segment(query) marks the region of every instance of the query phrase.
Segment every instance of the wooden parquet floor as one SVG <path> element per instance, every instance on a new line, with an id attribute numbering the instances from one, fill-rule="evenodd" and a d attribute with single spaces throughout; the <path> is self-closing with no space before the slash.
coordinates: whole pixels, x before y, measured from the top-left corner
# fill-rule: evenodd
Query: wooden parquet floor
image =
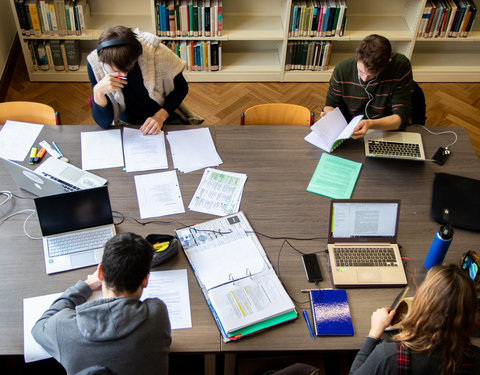
<path id="1" fill-rule="evenodd" d="M 282 102 L 304 105 L 315 113 L 315 118 L 318 120 L 328 87 L 328 83 L 260 83 L 189 83 L 189 92 L 184 102 L 196 113 L 205 119 L 205 124 L 239 124 L 241 112 L 253 105 L 274 102 Z M 426 97 L 427 107 L 427 126 L 442 126 L 457 125 L 466 127 L 476 152 L 480 158 L 480 83 L 420 83 Z M 22 100 L 42 102 L 50 105 L 60 112 L 62 124 L 94 124 L 88 103 L 88 98 L 91 94 L 90 83 L 48 83 L 30 82 L 22 55 L 15 66 L 14 76 L 7 93 L 6 101 Z"/>

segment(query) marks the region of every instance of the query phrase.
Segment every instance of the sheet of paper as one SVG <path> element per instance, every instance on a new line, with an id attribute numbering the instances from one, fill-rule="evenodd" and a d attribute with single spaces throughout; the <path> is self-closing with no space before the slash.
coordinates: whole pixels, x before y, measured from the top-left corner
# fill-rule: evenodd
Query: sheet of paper
<path id="1" fill-rule="evenodd" d="M 163 131 L 155 135 L 143 135 L 140 130 L 125 127 L 123 130 L 123 143 L 125 162 L 126 172 L 144 171 L 168 168 L 168 162 L 165 144 L 165 139 Z"/>
<path id="2" fill-rule="evenodd" d="M 363 164 L 338 157 L 323 153 L 307 188 L 307 191 L 318 194 L 337 199 L 349 199 L 351 196 Z"/>
<path id="3" fill-rule="evenodd" d="M 193 211 L 201 212 L 214 215 L 223 216 L 238 212 L 244 185 L 247 178 L 245 174 L 221 171 L 216 169 L 208 168 L 204 172 L 202 179 L 188 207 Z"/>
<path id="4" fill-rule="evenodd" d="M 124 165 L 121 134 L 120 129 L 114 129 L 110 130 L 106 130 L 87 132 L 81 132 L 81 147 L 82 169 L 86 170 L 90 170 L 119 167 L 123 167 Z"/>
<path id="5" fill-rule="evenodd" d="M 176 171 L 167 171 L 158 173 L 133 176 L 135 183 L 140 215 L 142 219 L 186 212 L 185 211 L 182 198 L 177 176 Z"/>
<path id="6" fill-rule="evenodd" d="M 191 313 L 188 284 L 187 269 L 181 269 L 182 270 L 158 271 L 150 272 L 149 283 L 146 289 L 144 289 L 141 299 L 142 301 L 147 298 L 159 298 L 166 304 L 172 329 L 179 329 L 192 328 Z"/>
<path id="7" fill-rule="evenodd" d="M 266 268 L 266 264 L 253 241 L 249 236 L 244 238 L 213 247 L 201 248 L 194 250 L 189 250 L 188 255 L 189 261 L 195 266 L 195 271 L 207 290 L 221 284 L 247 277 L 254 274 L 258 273 Z"/>
<path id="8" fill-rule="evenodd" d="M 6 159 L 17 161 L 23 161 L 28 155 L 35 141 L 43 128 L 44 125 L 34 124 L 7 120 L 0 132 L 0 156 Z"/>
<path id="9" fill-rule="evenodd" d="M 51 357 L 35 340 L 31 334 L 31 330 L 36 322 L 48 308 L 62 293 L 56 293 L 47 295 L 23 299 L 24 331 L 24 358 L 26 363 L 45 359 Z"/>
<path id="10" fill-rule="evenodd" d="M 200 169 L 213 166 L 217 166 L 223 163 L 216 150 L 212 137 L 208 128 L 200 128 L 196 129 L 184 130 L 169 132 L 167 134 L 167 140 L 169 141 L 174 167 L 185 173 L 191 172 Z"/>

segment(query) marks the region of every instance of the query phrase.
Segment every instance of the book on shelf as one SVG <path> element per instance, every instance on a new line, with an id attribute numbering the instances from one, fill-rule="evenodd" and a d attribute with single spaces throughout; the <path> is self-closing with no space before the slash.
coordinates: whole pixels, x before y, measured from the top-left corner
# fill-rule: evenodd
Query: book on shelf
<path id="1" fill-rule="evenodd" d="M 310 290 L 310 296 L 313 320 L 313 324 L 316 336 L 321 336 L 325 335 L 332 336 L 338 336 L 345 335 L 350 336 L 354 334 L 353 327 L 347 294 L 346 290 Z"/>
<path id="2" fill-rule="evenodd" d="M 65 44 L 66 55 L 67 59 L 68 69 L 70 71 L 75 71 L 79 70 L 81 59 L 81 55 L 80 51 L 79 42 L 78 40 L 65 40 L 64 44 Z"/>
<path id="3" fill-rule="evenodd" d="M 34 45 L 34 50 L 39 70 L 48 71 L 49 69 L 48 58 L 46 54 L 45 43 L 44 41 L 33 41 Z"/>
<path id="4" fill-rule="evenodd" d="M 64 60 L 63 59 L 60 40 L 51 40 L 48 44 L 50 45 L 52 56 L 53 57 L 54 69 L 56 71 L 61 71 L 65 70 Z"/>
<path id="5" fill-rule="evenodd" d="M 221 42 L 208 40 L 206 41 L 190 41 L 186 40 L 174 41 L 164 40 L 163 43 L 175 53 L 180 58 L 186 63 L 186 71 L 217 71 L 221 70 Z"/>
<path id="6" fill-rule="evenodd" d="M 28 0 L 27 2 L 28 10 L 28 14 L 30 18 L 33 32 L 33 35 L 41 35 L 42 31 L 36 0 Z"/>
<path id="7" fill-rule="evenodd" d="M 54 64 L 53 57 L 51 49 L 50 43 L 51 42 L 47 41 L 45 43 L 45 49 L 48 63 L 49 69 L 49 70 L 53 70 L 54 68 Z"/>
<path id="8" fill-rule="evenodd" d="M 307 41 L 303 40 L 299 41 L 295 40 L 289 40 L 287 44 L 285 71 L 294 70 L 303 70 L 322 71 L 328 69 L 332 46 L 332 42 L 328 41 Z"/>

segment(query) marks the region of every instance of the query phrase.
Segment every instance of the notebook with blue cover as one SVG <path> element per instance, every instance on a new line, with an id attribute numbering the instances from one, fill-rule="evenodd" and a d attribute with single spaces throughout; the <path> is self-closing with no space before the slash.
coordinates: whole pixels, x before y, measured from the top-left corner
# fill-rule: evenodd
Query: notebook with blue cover
<path id="1" fill-rule="evenodd" d="M 354 333 L 346 290 L 311 290 L 310 295 L 314 327 L 317 336 L 328 335 L 353 335 Z"/>

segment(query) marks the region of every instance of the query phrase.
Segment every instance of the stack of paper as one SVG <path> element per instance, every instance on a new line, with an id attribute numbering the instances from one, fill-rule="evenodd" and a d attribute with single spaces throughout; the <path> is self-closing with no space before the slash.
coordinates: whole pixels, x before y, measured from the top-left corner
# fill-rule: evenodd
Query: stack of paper
<path id="1" fill-rule="evenodd" d="M 244 185 L 247 178 L 245 174 L 221 171 L 215 169 L 209 168 L 204 171 L 202 179 L 189 205 L 189 209 L 193 211 L 201 212 L 214 215 L 223 216 L 238 212 L 240 205 Z"/>
<path id="2" fill-rule="evenodd" d="M 23 161 L 28 154 L 33 144 L 43 128 L 43 125 L 20 122 L 7 120 L 0 133 L 0 156 L 6 159 L 18 161 Z"/>
<path id="3" fill-rule="evenodd" d="M 208 128 L 201 128 L 197 129 L 168 132 L 167 139 L 170 145 L 174 167 L 180 171 L 187 173 L 200 169 L 213 166 L 217 166 L 223 163 L 217 152 L 212 138 Z"/>

